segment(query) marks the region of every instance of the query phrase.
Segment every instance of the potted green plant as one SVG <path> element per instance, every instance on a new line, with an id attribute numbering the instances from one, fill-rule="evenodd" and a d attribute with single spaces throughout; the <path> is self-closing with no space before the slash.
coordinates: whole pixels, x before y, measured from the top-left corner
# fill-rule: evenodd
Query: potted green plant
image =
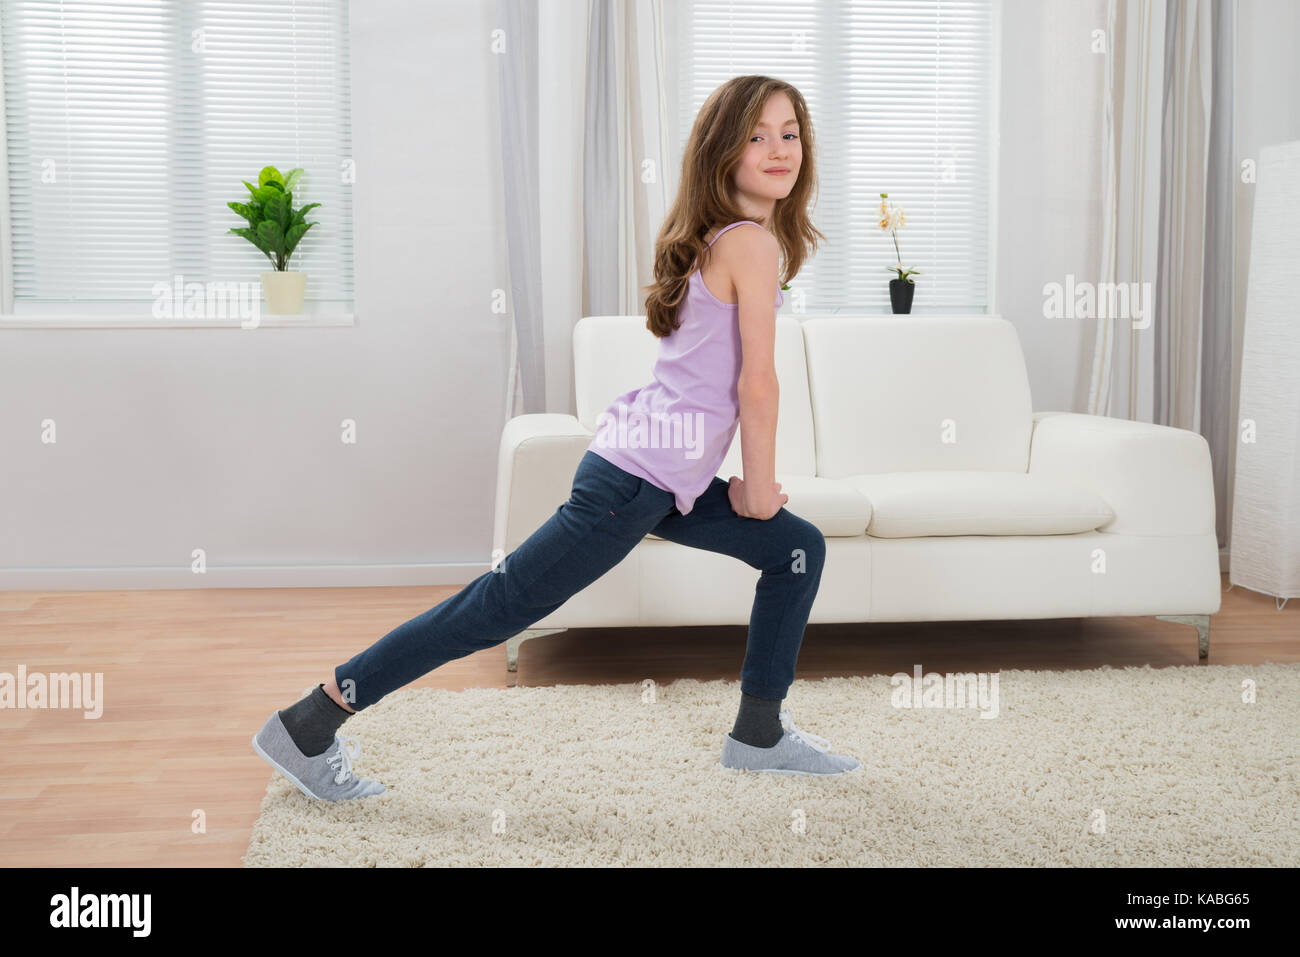
<path id="1" fill-rule="evenodd" d="M 897 273 L 897 278 L 890 280 L 890 289 L 891 307 L 894 314 L 910 314 L 915 285 L 910 275 L 919 274 L 919 270 L 910 267 L 904 270 L 901 261 L 896 232 L 906 222 L 903 208 L 887 203 L 888 193 L 881 193 L 880 217 L 879 224 L 881 229 L 891 234 L 896 251 L 897 265 L 886 265 L 886 269 Z"/>
<path id="2" fill-rule="evenodd" d="M 322 204 L 313 202 L 294 210 L 292 190 L 303 174 L 302 168 L 296 168 L 283 175 L 273 165 L 261 169 L 257 187 L 244 180 L 251 197 L 247 203 L 229 202 L 228 207 L 249 222 L 247 226 L 231 228 L 228 233 L 242 236 L 264 253 L 274 266 L 274 271 L 261 272 L 261 280 L 268 311 L 273 314 L 298 314 L 301 310 L 307 273 L 286 270 L 287 262 L 305 233 L 318 222 L 306 222 L 306 213 Z"/>

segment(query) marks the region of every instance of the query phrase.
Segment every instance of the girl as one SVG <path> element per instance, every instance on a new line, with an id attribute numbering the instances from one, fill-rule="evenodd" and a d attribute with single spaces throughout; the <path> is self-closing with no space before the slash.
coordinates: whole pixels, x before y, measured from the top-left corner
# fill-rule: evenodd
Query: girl
<path id="1" fill-rule="evenodd" d="M 763 76 L 740 76 L 714 90 L 697 116 L 684 153 L 679 193 L 656 242 L 655 281 L 646 299 L 647 328 L 661 340 L 652 383 L 617 397 L 605 413 L 574 477 L 572 496 L 501 564 L 427 612 L 401 625 L 344 664 L 302 701 L 272 715 L 253 739 L 254 750 L 311 797 L 340 801 L 384 792 L 384 785 L 355 776 L 339 726 L 350 715 L 448 661 L 501 643 L 543 618 L 622 560 L 650 532 L 665 540 L 730 555 L 760 570 L 743 665 L 738 717 L 723 743 L 720 764 L 728 769 L 830 775 L 860 768 L 854 758 L 828 753 L 828 742 L 797 729 L 781 704 L 793 680 L 797 656 L 824 565 L 825 540 L 816 527 L 781 507 L 788 499 L 774 479 L 778 386 L 774 363 L 775 307 L 784 303 L 778 280 L 779 255 L 784 253 L 788 283 L 822 234 L 810 223 L 807 209 L 815 181 L 812 128 L 804 98 L 791 84 Z M 686 422 L 676 436 L 691 435 L 690 449 L 646 440 L 637 425 Z M 745 478 L 716 474 L 739 426 Z"/>

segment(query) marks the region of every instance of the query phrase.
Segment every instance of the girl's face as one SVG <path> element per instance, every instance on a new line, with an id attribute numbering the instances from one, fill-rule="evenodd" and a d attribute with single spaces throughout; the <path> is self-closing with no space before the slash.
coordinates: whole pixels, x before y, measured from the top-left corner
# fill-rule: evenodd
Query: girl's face
<path id="1" fill-rule="evenodd" d="M 761 206 L 766 206 L 789 195 L 796 181 L 801 167 L 802 153 L 800 131 L 791 101 L 785 93 L 776 93 L 768 98 L 759 124 L 752 132 L 745 151 L 734 173 L 734 183 L 744 197 Z"/>

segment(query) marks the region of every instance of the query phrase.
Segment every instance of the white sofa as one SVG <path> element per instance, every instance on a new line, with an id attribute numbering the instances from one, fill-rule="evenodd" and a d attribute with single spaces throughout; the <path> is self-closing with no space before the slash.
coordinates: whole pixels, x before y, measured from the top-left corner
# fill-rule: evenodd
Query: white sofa
<path id="1" fill-rule="evenodd" d="M 776 353 L 780 393 L 775 475 L 789 499 L 785 507 L 816 525 L 827 539 L 826 564 L 809 623 L 1151 616 L 1196 626 L 1199 658 L 1208 656 L 1209 617 L 1220 608 L 1220 577 L 1210 456 L 1207 441 L 1196 432 L 1108 417 L 1033 410 L 1025 365 L 1015 327 L 999 317 L 941 318 L 886 316 L 797 318 L 778 315 Z M 525 414 L 508 421 L 501 438 L 494 535 L 494 566 L 544 523 L 570 495 L 574 473 L 593 436 L 597 417 L 618 394 L 650 381 L 658 344 L 640 316 L 584 317 L 573 329 L 577 414 Z M 507 644 L 508 667 L 516 670 L 519 645 L 529 638 L 581 627 L 747 624 L 759 571 L 734 558 L 646 536 L 621 563 Z M 743 475 L 739 430 L 718 475 Z"/>

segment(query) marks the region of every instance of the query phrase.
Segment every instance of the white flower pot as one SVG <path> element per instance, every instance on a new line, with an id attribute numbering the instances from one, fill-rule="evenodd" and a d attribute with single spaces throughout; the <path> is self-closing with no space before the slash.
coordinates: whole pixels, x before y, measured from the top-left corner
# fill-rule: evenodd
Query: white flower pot
<path id="1" fill-rule="evenodd" d="M 306 272 L 284 271 L 270 271 L 260 273 L 264 296 L 268 313 L 272 314 L 289 315 L 300 314 L 302 306 L 306 276 Z"/>

